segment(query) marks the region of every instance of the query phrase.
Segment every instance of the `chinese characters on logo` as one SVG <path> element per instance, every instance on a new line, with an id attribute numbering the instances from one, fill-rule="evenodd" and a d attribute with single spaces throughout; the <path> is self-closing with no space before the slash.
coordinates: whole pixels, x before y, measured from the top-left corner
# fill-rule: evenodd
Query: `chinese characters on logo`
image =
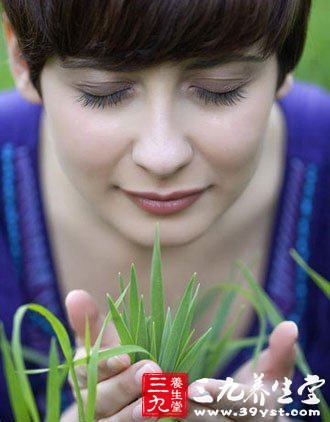
<path id="1" fill-rule="evenodd" d="M 241 401 L 246 402 L 252 398 L 254 404 L 259 404 L 260 406 L 264 406 L 266 401 L 266 397 L 271 395 L 270 393 L 265 387 L 262 380 L 265 374 L 261 373 L 260 375 L 254 374 L 254 380 L 246 396 L 246 392 L 239 383 L 234 382 L 233 378 L 227 377 L 223 385 L 219 388 L 220 392 L 217 397 L 218 403 L 224 396 L 230 401 Z M 307 375 L 304 379 L 306 382 L 299 387 L 297 391 L 298 395 L 303 398 L 306 389 L 308 399 L 301 400 L 302 403 L 310 405 L 317 405 L 320 401 L 314 392 L 325 384 L 325 379 L 320 379 L 318 375 Z M 281 391 L 282 394 L 277 398 L 277 402 L 283 405 L 291 403 L 293 400 L 291 396 L 292 394 L 291 388 L 292 381 L 286 377 L 281 384 L 277 381 L 274 382 L 271 387 L 272 392 Z"/>
<path id="2" fill-rule="evenodd" d="M 188 414 L 188 373 L 169 373 L 144 373 L 142 381 L 142 415 L 146 417 L 172 417 L 185 418 Z M 262 372 L 259 376 L 255 372 L 253 382 L 248 389 L 244 388 L 231 377 L 227 377 L 223 384 L 219 387 L 219 391 L 216 402 L 220 402 L 224 397 L 230 401 L 240 401 L 245 404 L 249 399 L 255 405 L 262 407 L 266 405 L 266 399 L 273 393 L 278 393 L 277 403 L 284 405 L 289 404 L 293 402 L 291 389 L 292 381 L 285 376 L 281 383 L 275 380 L 271 386 L 265 386 L 263 381 L 264 375 Z M 316 375 L 307 375 L 304 379 L 305 382 L 298 388 L 297 393 L 301 398 L 301 402 L 308 405 L 317 405 L 320 401 L 314 392 L 325 384 L 325 380 Z M 213 403 L 214 399 L 210 396 L 208 403 Z"/>
<path id="3" fill-rule="evenodd" d="M 183 418 L 187 416 L 188 412 L 188 392 L 188 373 L 144 373 L 142 381 L 142 415 L 148 417 L 156 416 L 157 417 L 176 417 Z"/>

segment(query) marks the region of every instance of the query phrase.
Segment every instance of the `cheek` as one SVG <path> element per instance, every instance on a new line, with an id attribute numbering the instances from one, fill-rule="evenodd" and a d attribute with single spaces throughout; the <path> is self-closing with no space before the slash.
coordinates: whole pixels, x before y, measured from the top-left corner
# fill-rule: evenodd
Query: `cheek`
<path id="1" fill-rule="evenodd" d="M 221 111 L 211 117 L 201 115 L 198 126 L 196 119 L 195 135 L 196 139 L 200 139 L 199 146 L 199 150 L 213 166 L 217 172 L 232 172 L 243 171 L 245 167 L 250 167 L 254 165 L 259 153 L 265 133 L 272 104 L 272 101 L 261 101 L 256 98 Z"/>
<path id="2" fill-rule="evenodd" d="M 107 111 L 98 111 L 90 109 L 85 109 L 78 103 L 73 103 L 71 98 L 60 107 L 56 108 L 51 106 L 47 108 L 51 133 L 60 160 L 65 167 L 71 171 L 83 173 L 89 177 L 93 177 L 102 175 L 106 176 L 124 154 L 127 144 L 123 141 L 128 138 L 124 131 L 125 126 L 118 119 L 113 120 L 107 115 Z"/>

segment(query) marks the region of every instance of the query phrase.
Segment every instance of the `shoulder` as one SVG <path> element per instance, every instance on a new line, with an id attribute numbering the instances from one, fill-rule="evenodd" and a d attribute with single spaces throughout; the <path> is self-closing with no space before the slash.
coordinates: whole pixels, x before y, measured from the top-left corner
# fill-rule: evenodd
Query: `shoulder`
<path id="1" fill-rule="evenodd" d="M 293 88 L 288 95 L 278 102 L 285 117 L 286 121 L 288 136 L 288 151 L 289 155 L 297 157 L 306 162 L 313 162 L 319 164 L 323 164 L 328 160 L 330 155 L 330 93 L 323 88 L 312 84 L 301 82 L 295 82 Z"/>
<path id="2" fill-rule="evenodd" d="M 24 144 L 26 145 L 33 144 L 36 140 L 36 134 L 38 133 L 39 123 L 39 119 L 42 108 L 41 106 L 30 103 L 20 96 L 17 90 L 0 91 L 0 148 L 3 144 L 10 143 L 16 145 Z"/>
<path id="3" fill-rule="evenodd" d="M 290 113 L 300 113 L 306 116 L 308 116 L 310 121 L 314 119 L 320 120 L 325 119 L 327 115 L 329 118 L 330 108 L 330 92 L 320 86 L 300 81 L 296 81 L 291 91 L 281 100 L 278 102 Z M 328 125 L 329 129 L 330 125 Z"/>

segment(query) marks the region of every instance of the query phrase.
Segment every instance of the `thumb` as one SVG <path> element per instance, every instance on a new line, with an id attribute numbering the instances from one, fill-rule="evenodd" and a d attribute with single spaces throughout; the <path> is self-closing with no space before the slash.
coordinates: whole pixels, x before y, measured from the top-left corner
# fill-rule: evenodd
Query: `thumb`
<path id="1" fill-rule="evenodd" d="M 65 300 L 65 304 L 70 324 L 76 335 L 76 341 L 78 346 L 83 346 L 85 343 L 85 335 L 86 317 L 88 318 L 90 331 L 91 344 L 94 344 L 102 327 L 105 317 L 100 311 L 95 299 L 86 291 L 82 290 L 74 290 L 69 292 Z M 112 320 L 110 321 L 105 329 L 102 340 L 101 346 L 106 347 L 111 347 L 119 345 L 120 340 Z"/>
<path id="2" fill-rule="evenodd" d="M 283 321 L 275 327 L 269 339 L 269 345 L 268 347 L 261 356 L 258 365 L 259 372 L 264 373 L 265 380 L 277 380 L 282 379 L 285 377 L 292 378 L 296 355 L 296 343 L 298 336 L 298 326 L 292 321 Z"/>

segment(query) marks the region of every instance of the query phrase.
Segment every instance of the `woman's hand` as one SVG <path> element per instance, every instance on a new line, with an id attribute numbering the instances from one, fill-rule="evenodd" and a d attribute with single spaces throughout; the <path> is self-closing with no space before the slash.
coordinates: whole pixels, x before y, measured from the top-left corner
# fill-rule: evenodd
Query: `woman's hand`
<path id="1" fill-rule="evenodd" d="M 151 360 L 143 360 L 131 365 L 129 355 L 122 355 L 99 362 L 95 419 L 98 420 L 122 422 L 137 420 L 146 420 L 146 418 L 136 420 L 136 416 L 141 416 L 141 410 L 139 397 L 141 393 L 142 379 L 143 372 L 162 372 L 159 366 Z M 85 328 L 85 314 L 89 320 L 91 343 L 94 344 L 101 328 L 105 317 L 100 314 L 97 304 L 89 294 L 82 290 L 76 290 L 69 293 L 65 302 L 70 323 L 77 337 L 76 341 L 78 348 L 74 359 L 86 356 L 86 351 L 84 346 Z M 119 345 L 119 336 L 111 320 L 105 331 L 101 345 L 103 349 Z M 76 366 L 76 372 L 81 393 L 84 403 L 86 403 L 87 395 L 87 377 L 85 365 Z M 78 421 L 77 405 L 75 404 L 63 413 L 61 421 L 73 422 Z M 72 380 L 69 376 L 69 381 L 73 390 Z"/>
<path id="2" fill-rule="evenodd" d="M 216 420 L 227 421 L 254 421 L 258 420 L 267 421 L 282 421 L 289 420 L 284 416 L 275 416 L 279 407 L 277 400 L 281 391 L 281 384 L 285 377 L 289 378 L 292 377 L 294 366 L 296 353 L 295 346 L 298 335 L 297 325 L 290 321 L 286 321 L 279 324 L 273 331 L 270 337 L 268 348 L 261 353 L 258 363 L 255 369 L 252 368 L 252 361 L 246 362 L 232 377 L 235 383 L 239 384 L 237 388 L 233 392 L 235 396 L 239 396 L 239 392 L 244 391 L 244 397 L 236 401 L 229 400 L 226 393 L 219 401 L 217 399 L 226 381 L 213 379 L 203 379 L 195 381 L 190 385 L 188 390 L 189 404 L 189 410 L 188 421 L 215 421 L 215 416 L 208 415 L 208 410 L 220 409 Z M 262 386 L 269 394 L 269 396 L 265 394 L 265 405 L 255 404 L 253 401 L 253 394 L 251 394 L 251 388 L 254 380 L 253 373 L 264 374 L 262 381 Z M 280 384 L 274 393 L 271 388 L 277 380 Z M 220 414 L 221 410 L 226 410 L 232 414 L 227 413 L 228 418 Z M 196 415 L 195 410 L 201 411 L 206 410 L 204 415 Z M 248 400 L 244 401 L 250 394 L 251 396 Z M 260 398 L 260 389 L 258 393 Z M 276 412 L 270 412 L 274 409 Z"/>

